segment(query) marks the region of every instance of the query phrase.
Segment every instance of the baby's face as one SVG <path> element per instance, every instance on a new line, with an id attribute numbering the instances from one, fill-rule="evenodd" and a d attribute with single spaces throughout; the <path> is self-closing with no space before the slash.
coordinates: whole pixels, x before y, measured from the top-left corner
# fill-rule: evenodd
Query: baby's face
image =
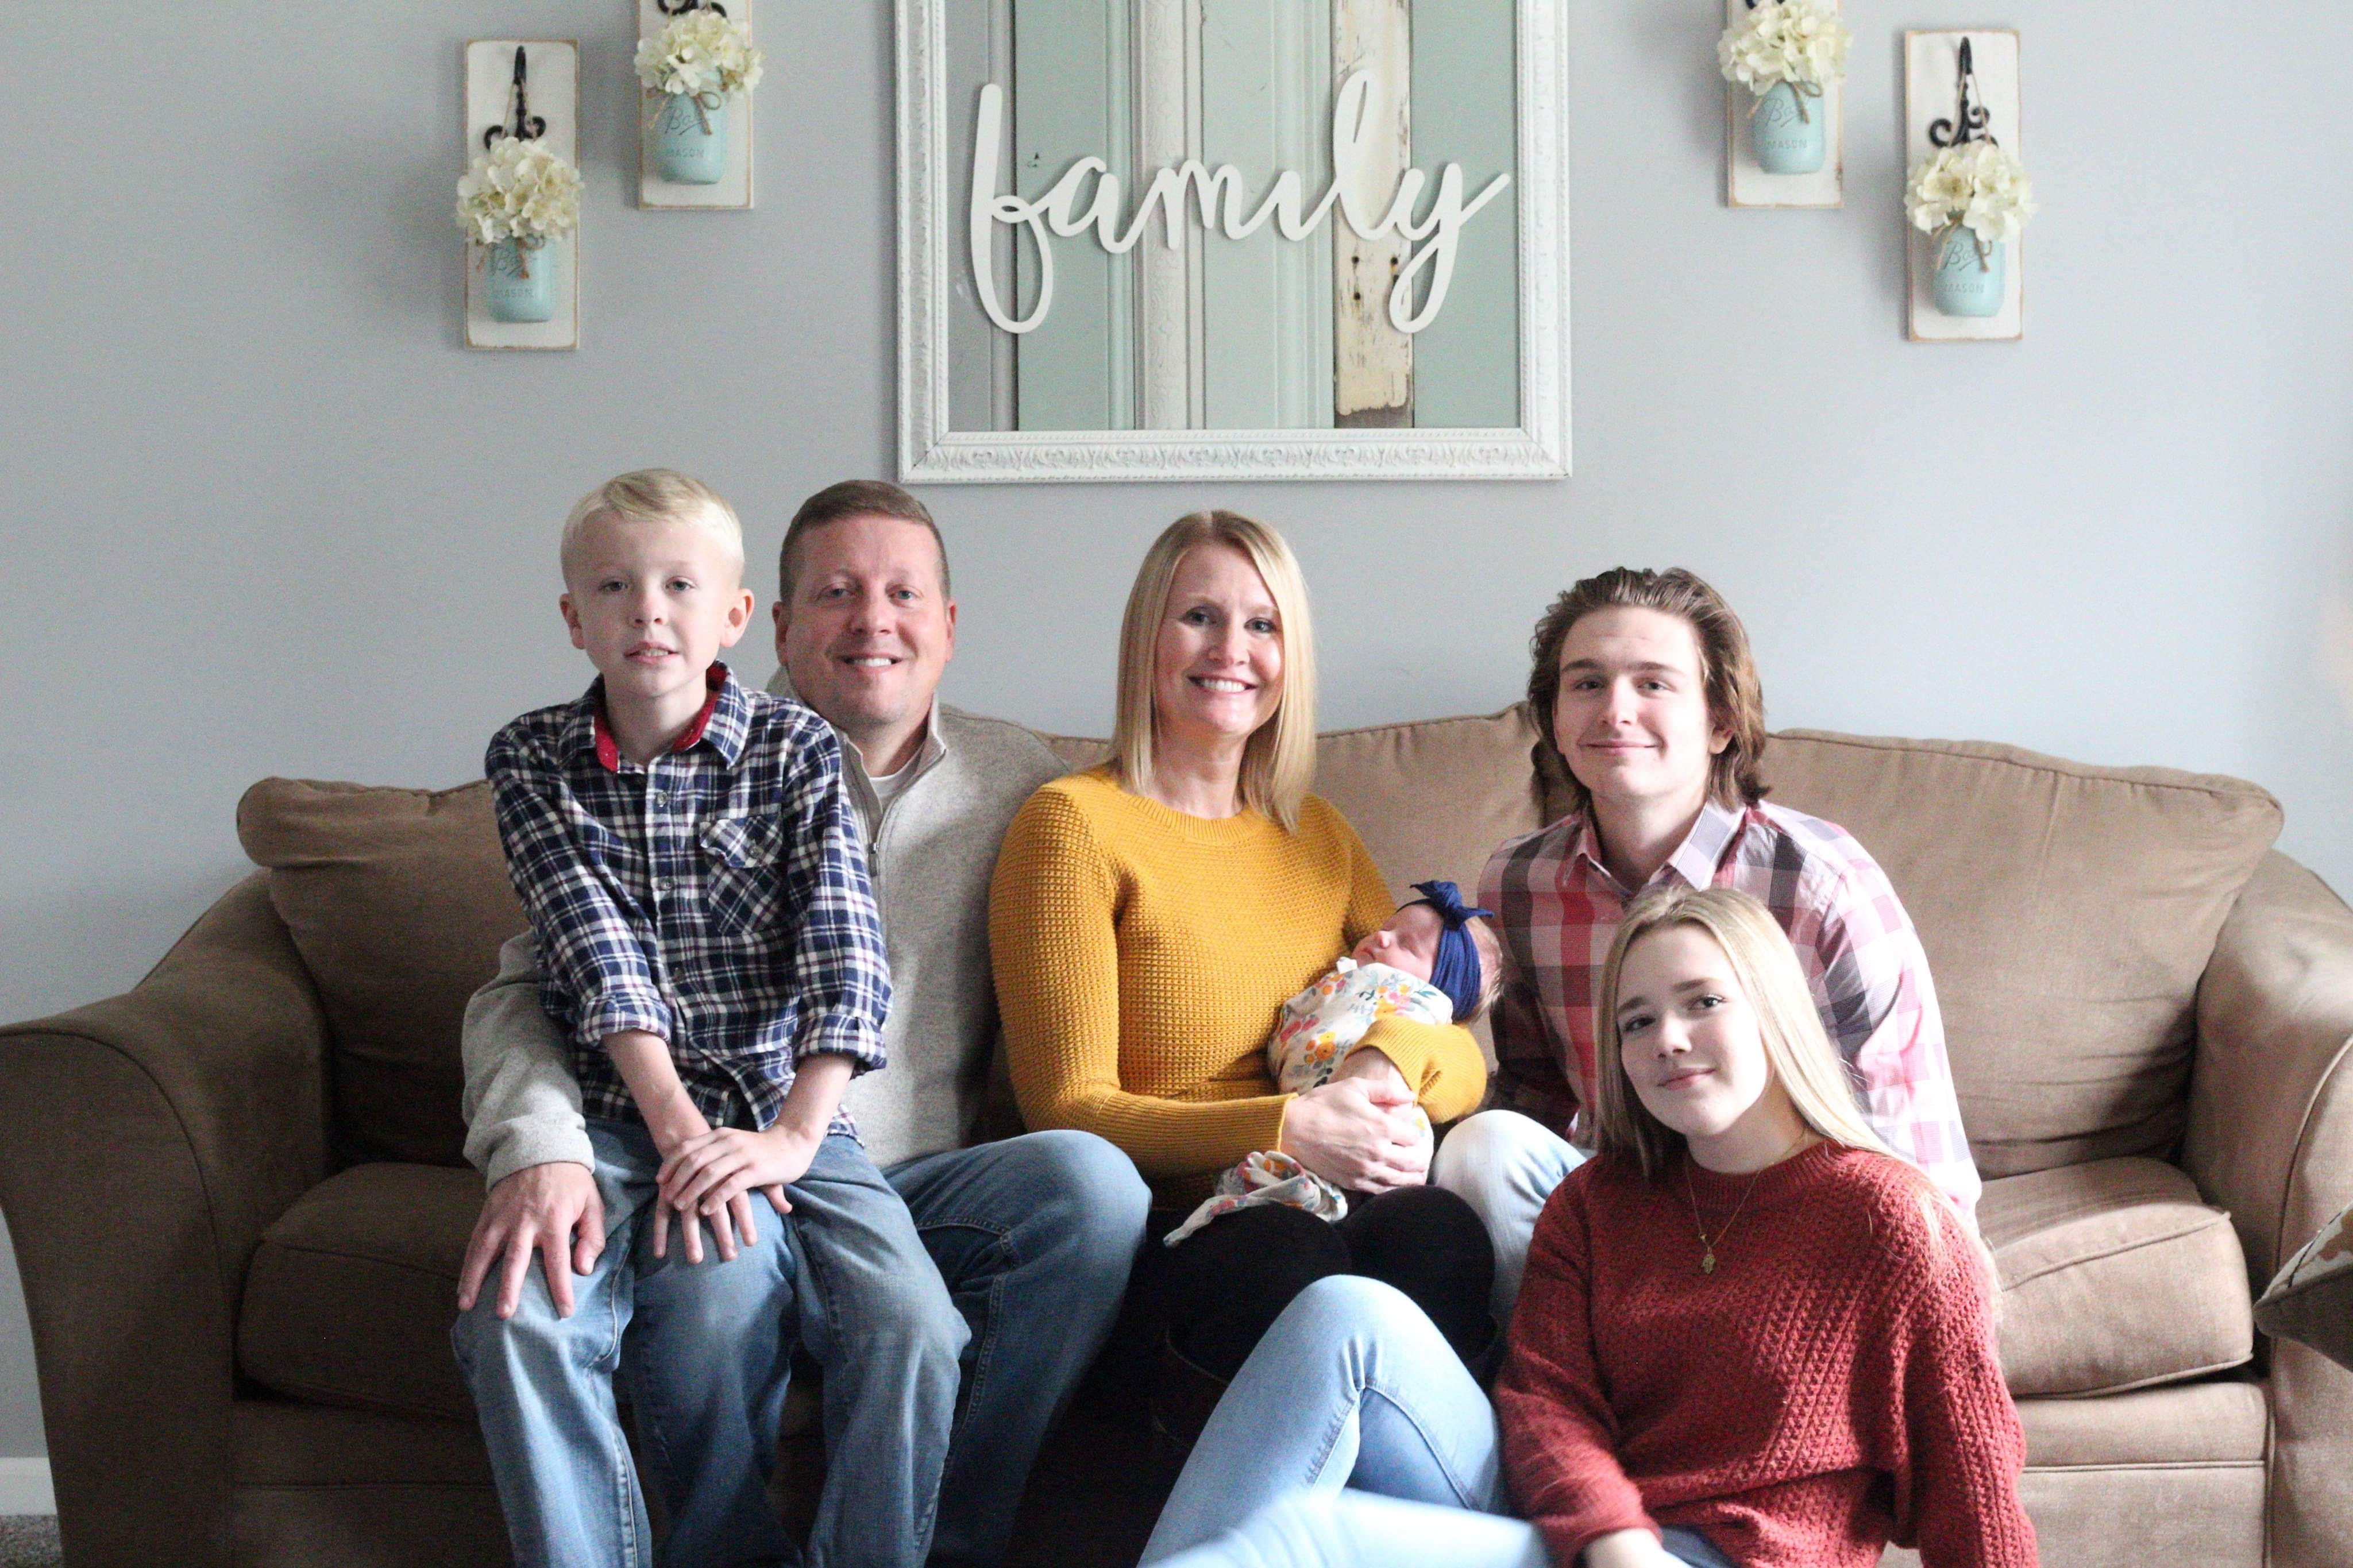
<path id="1" fill-rule="evenodd" d="M 1417 903 L 1398 910 L 1385 925 L 1363 939 L 1350 954 L 1358 963 L 1383 963 L 1428 983 L 1433 972 L 1436 955 L 1444 928 L 1442 919 L 1430 905 Z"/>

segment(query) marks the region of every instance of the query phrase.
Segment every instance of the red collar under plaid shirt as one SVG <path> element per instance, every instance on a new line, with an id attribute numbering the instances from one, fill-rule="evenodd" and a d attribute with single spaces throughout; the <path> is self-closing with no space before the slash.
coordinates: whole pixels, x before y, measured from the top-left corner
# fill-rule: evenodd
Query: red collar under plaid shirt
<path id="1" fill-rule="evenodd" d="M 848 1055 L 860 1073 L 885 1065 L 881 1032 L 891 994 L 881 922 L 835 731 L 800 701 L 745 689 L 714 663 L 704 709 L 671 748 L 643 767 L 623 759 L 605 721 L 601 679 L 578 700 L 522 715 L 495 736 L 485 760 L 510 874 L 530 918 L 543 970 L 542 1004 L 566 1037 L 588 1117 L 643 1121 L 601 1041 L 619 1030 L 641 1030 L 665 1038 L 684 1089 L 712 1125 L 765 1129 L 779 1112 L 799 1059 L 822 1051 Z M 828 1130 L 855 1133 L 846 1112 Z"/>
<path id="2" fill-rule="evenodd" d="M 1917 1164 L 1972 1219 L 1980 1184 L 1964 1134 L 1927 960 L 1909 920 L 1883 870 L 1853 837 L 1838 826 L 1768 803 L 1737 810 L 1711 802 L 1650 885 L 1727 886 L 1745 889 L 1763 901 L 1792 940 L 1829 1036 L 1849 1065 L 1867 1121 L 1895 1152 Z M 1482 873 L 1479 901 L 1499 912 L 1496 923 L 1508 954 L 1506 989 L 1492 1022 L 1498 1062 L 1489 1104 L 1523 1112 L 1566 1134 L 1581 1097 L 1564 1071 L 1573 1050 L 1579 1084 L 1590 1084 L 1596 1046 L 1593 1006 L 1599 979 L 1624 908 L 1633 896 L 1605 868 L 1588 816 L 1578 812 L 1543 830 L 1506 842 L 1494 852 Z"/>

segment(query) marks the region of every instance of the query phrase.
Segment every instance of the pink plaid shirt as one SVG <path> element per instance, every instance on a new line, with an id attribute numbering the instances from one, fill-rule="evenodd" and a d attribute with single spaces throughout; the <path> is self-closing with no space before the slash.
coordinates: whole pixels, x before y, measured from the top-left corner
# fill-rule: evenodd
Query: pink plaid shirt
<path id="1" fill-rule="evenodd" d="M 1964 1133 L 1927 959 L 1885 874 L 1852 837 L 1835 825 L 1768 803 L 1737 810 L 1711 802 L 1651 883 L 1738 887 L 1761 900 L 1786 931 L 1801 962 L 1828 1034 L 1849 1065 L 1866 1121 L 1895 1152 L 1916 1163 L 1972 1219 L 1980 1184 Z M 1492 1022 L 1498 1062 L 1488 1103 L 1525 1112 L 1565 1135 L 1595 1070 L 1595 990 L 1622 911 L 1633 896 L 1604 868 L 1588 817 L 1580 813 L 1499 847 L 1482 872 L 1479 901 L 1495 910 L 1507 955 L 1507 984 Z M 1577 1082 L 1567 1076 L 1573 1050 Z"/>

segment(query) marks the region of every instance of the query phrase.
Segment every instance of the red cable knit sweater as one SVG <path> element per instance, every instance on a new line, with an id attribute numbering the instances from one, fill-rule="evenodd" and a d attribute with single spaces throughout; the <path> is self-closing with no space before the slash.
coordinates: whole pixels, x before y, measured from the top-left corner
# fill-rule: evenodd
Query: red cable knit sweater
<path id="1" fill-rule="evenodd" d="M 1594 1538 L 1610 1531 L 1672 1525 L 1699 1530 L 1744 1568 L 1873 1568 L 1887 1540 L 1917 1546 L 1926 1568 L 2034 1568 L 2035 1537 L 2016 1495 L 2024 1442 L 1996 1361 L 1982 1275 L 1957 1221 L 1923 1213 L 1926 1179 L 1891 1158 L 1821 1142 L 1752 1177 L 1715 1175 L 1685 1161 L 1654 1186 L 1628 1158 L 1595 1159 L 1555 1192 L 1535 1229 L 1496 1398 L 1512 1491 L 1563 1568 Z M 1709 1237 L 1718 1237 L 1714 1274 L 1704 1274 L 1684 1167 Z"/>

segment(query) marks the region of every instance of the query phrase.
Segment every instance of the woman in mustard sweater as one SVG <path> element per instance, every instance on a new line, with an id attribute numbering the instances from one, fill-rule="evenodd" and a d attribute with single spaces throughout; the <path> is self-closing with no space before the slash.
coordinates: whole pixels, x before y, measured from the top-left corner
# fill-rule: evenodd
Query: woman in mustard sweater
<path id="1" fill-rule="evenodd" d="M 1155 1224 L 1134 1279 L 1131 1300 L 1164 1359 L 1159 1414 L 1172 1427 L 1191 1425 L 1166 1397 L 1193 1373 L 1228 1379 L 1299 1289 L 1331 1273 L 1361 1273 L 1388 1281 L 1416 1300 L 1465 1357 L 1486 1348 L 1492 1249 L 1468 1205 L 1425 1182 L 1429 1144 L 1415 1106 L 1440 1122 L 1474 1110 L 1484 1090 L 1484 1061 L 1467 1030 L 1390 1016 L 1376 1023 L 1331 1084 L 1297 1095 L 1276 1092 L 1263 1047 L 1283 1004 L 1391 914 L 1389 889 L 1359 838 L 1334 807 L 1308 792 L 1314 760 L 1314 666 L 1305 590 L 1294 557 L 1275 531 L 1221 510 L 1186 516 L 1148 552 L 1125 609 L 1112 761 L 1040 788 L 1010 825 L 995 870 L 989 933 L 1013 1083 L 1029 1126 L 1097 1132 L 1127 1152 L 1155 1191 Z M 1280 1150 L 1355 1195 L 1339 1225 L 1281 1205 L 1228 1214 L 1171 1248 L 1160 1240 L 1227 1168 L 1259 1150 Z"/>

